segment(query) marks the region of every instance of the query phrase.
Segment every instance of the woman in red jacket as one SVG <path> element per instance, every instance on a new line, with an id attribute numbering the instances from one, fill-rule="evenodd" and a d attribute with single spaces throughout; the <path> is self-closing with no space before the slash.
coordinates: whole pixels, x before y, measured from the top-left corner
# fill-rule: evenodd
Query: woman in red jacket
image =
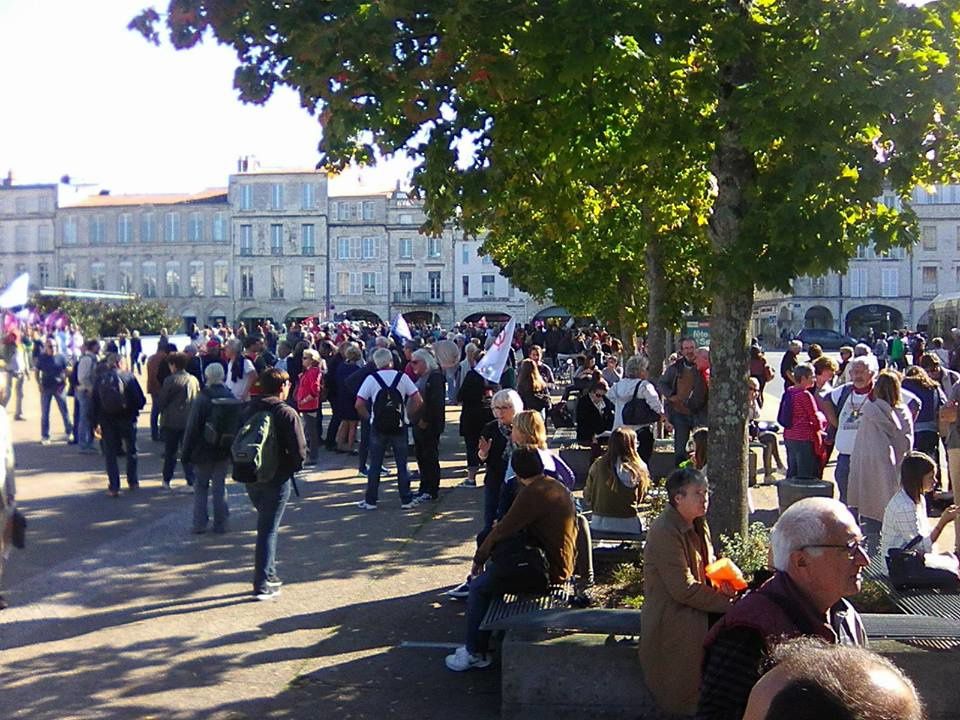
<path id="1" fill-rule="evenodd" d="M 784 429 L 783 434 L 787 452 L 787 477 L 814 479 L 819 478 L 821 465 L 818 458 L 822 451 L 823 431 L 825 427 L 825 417 L 819 410 L 815 399 L 810 390 L 814 385 L 814 368 L 808 364 L 801 364 L 792 369 L 796 384 L 786 390 L 784 401 L 790 406 L 790 423 Z"/>
<path id="2" fill-rule="evenodd" d="M 322 412 L 320 407 L 324 366 L 319 354 L 316 350 L 309 348 L 303 351 L 302 361 L 304 369 L 299 379 L 296 391 L 296 397 L 297 407 L 303 420 L 305 433 L 309 446 L 309 452 L 305 465 L 316 465 L 319 452 L 322 421 Z"/>

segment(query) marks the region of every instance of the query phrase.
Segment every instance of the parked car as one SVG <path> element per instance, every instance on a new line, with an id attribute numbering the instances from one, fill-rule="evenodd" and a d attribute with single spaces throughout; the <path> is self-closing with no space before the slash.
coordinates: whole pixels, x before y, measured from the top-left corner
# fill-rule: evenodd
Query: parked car
<path id="1" fill-rule="evenodd" d="M 811 344 L 819 344 L 823 350 L 830 350 L 835 351 L 844 345 L 852 347 L 857 344 L 857 340 L 851 337 L 830 329 L 802 329 L 796 338 L 803 343 L 804 350 L 807 350 Z"/>

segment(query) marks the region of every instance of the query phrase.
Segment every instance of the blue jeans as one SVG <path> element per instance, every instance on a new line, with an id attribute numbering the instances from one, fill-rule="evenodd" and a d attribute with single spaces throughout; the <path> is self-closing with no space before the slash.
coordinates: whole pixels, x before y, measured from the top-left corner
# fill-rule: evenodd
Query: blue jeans
<path id="1" fill-rule="evenodd" d="M 93 438 L 92 425 L 90 416 L 92 407 L 92 392 L 78 389 L 75 396 L 78 404 L 78 411 L 75 418 L 76 434 L 76 439 L 78 444 L 81 449 L 94 449 Z"/>
<path id="2" fill-rule="evenodd" d="M 161 437 L 159 427 L 160 408 L 157 402 L 157 395 L 151 394 L 151 400 L 150 423 L 151 439 L 154 441 L 158 441 Z"/>
<path id="3" fill-rule="evenodd" d="M 162 473 L 162 480 L 166 485 L 172 480 L 180 447 L 182 443 L 185 429 L 163 428 L 163 437 L 165 445 L 164 450 L 164 459 Z M 195 476 L 193 464 L 188 463 L 182 463 L 187 484 L 191 486 L 194 484 Z"/>
<path id="4" fill-rule="evenodd" d="M 674 446 L 675 466 L 679 466 L 680 464 L 688 459 L 687 446 L 692 431 L 697 428 L 706 425 L 706 418 L 696 415 L 686 415 L 681 413 L 671 412 L 669 418 L 674 430 Z"/>
<path id="5" fill-rule="evenodd" d="M 73 427 L 71 423 L 64 394 L 53 390 L 41 389 L 41 437 L 45 440 L 49 439 L 50 434 L 49 429 L 49 419 L 51 398 L 55 400 L 63 420 L 65 432 L 69 437 L 73 432 Z"/>
<path id="6" fill-rule="evenodd" d="M 487 652 L 491 633 L 486 631 L 481 631 L 480 626 L 490 605 L 496 597 L 502 593 L 488 569 L 478 576 L 471 579 L 466 611 L 467 630 L 466 635 L 466 649 L 473 654 L 482 654 Z"/>
<path id="7" fill-rule="evenodd" d="M 815 479 L 819 477 L 819 464 L 813 449 L 813 442 L 797 440 L 785 439 L 785 443 L 787 455 L 787 478 Z"/>
<path id="8" fill-rule="evenodd" d="M 138 459 L 136 443 L 136 419 L 122 417 L 118 418 L 103 418 L 100 423 L 103 442 L 105 462 L 109 489 L 115 492 L 119 490 L 119 475 L 118 456 L 122 446 L 125 445 L 126 459 L 126 473 L 128 486 L 134 488 L 139 485 L 138 472 Z"/>
<path id="9" fill-rule="evenodd" d="M 247 493 L 257 512 L 257 534 L 255 550 L 255 563 L 253 579 L 254 593 L 266 590 L 267 579 L 276 575 L 275 562 L 278 532 L 285 507 L 289 498 L 291 487 L 291 480 L 287 479 L 278 484 L 252 484 L 247 486 Z"/>
<path id="10" fill-rule="evenodd" d="M 410 487 L 410 480 L 407 468 L 408 448 L 408 437 L 406 429 L 395 435 L 384 435 L 378 432 L 375 428 L 371 428 L 368 464 L 369 468 L 367 486 L 365 497 L 367 503 L 373 505 L 377 504 L 379 487 L 383 460 L 387 446 L 391 447 L 397 464 L 398 486 L 402 505 L 408 503 L 412 498 Z"/>
<path id="11" fill-rule="evenodd" d="M 835 481 L 837 485 L 839 494 L 839 499 L 843 504 L 847 504 L 847 496 L 850 465 L 850 454 L 838 454 L 834 474 Z"/>
<path id="12" fill-rule="evenodd" d="M 492 528 L 496 519 L 500 502 L 501 492 L 503 484 L 502 481 L 492 481 L 484 483 L 484 521 L 483 530 L 484 538 Z"/>
<path id="13" fill-rule="evenodd" d="M 301 416 L 303 423 L 305 435 L 308 445 L 308 461 L 314 463 L 318 460 L 322 434 L 322 410 L 319 409 L 315 411 L 302 412 Z"/>
<path id="14" fill-rule="evenodd" d="M 194 531 L 201 531 L 206 529 L 209 518 L 208 511 L 208 489 L 212 489 L 213 511 L 214 515 L 213 528 L 214 533 L 223 533 L 226 529 L 226 523 L 229 512 L 226 496 L 225 478 L 231 461 L 227 458 L 219 461 L 195 464 L 193 526 Z"/>

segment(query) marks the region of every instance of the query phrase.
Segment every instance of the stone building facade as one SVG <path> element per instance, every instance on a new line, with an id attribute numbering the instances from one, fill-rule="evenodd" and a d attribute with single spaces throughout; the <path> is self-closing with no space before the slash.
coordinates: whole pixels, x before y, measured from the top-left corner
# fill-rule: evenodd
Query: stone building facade
<path id="1" fill-rule="evenodd" d="M 0 289 L 24 272 L 30 273 L 30 290 L 33 291 L 53 283 L 56 262 L 55 251 L 55 221 L 57 210 L 57 186 L 52 184 L 24 185 L 15 185 L 9 177 L 0 184 Z"/>

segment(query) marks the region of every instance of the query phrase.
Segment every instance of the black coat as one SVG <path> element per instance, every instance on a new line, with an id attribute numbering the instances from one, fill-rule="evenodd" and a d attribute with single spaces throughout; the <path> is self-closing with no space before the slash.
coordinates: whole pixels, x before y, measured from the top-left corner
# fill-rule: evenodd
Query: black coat
<path id="1" fill-rule="evenodd" d="M 615 405 L 604 396 L 604 409 L 601 413 L 586 392 L 580 396 L 577 405 L 576 417 L 577 437 L 579 443 L 585 445 L 591 444 L 595 435 L 611 430 L 613 428 Z"/>

